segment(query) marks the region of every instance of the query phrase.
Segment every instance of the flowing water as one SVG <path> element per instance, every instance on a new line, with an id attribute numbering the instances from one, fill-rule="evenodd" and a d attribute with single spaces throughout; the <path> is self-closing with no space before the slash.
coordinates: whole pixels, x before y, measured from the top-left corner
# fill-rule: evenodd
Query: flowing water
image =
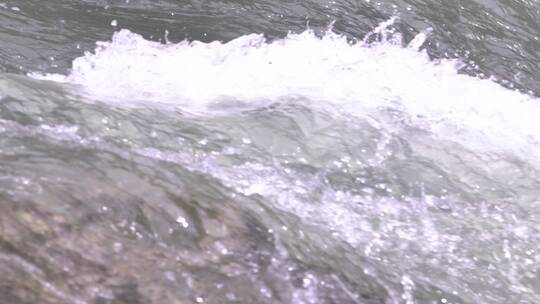
<path id="1" fill-rule="evenodd" d="M 540 303 L 540 3 L 530 0 L 393 0 L 185 1 L 163 0 L 0 0 L 0 303 L 371 303 Z"/>

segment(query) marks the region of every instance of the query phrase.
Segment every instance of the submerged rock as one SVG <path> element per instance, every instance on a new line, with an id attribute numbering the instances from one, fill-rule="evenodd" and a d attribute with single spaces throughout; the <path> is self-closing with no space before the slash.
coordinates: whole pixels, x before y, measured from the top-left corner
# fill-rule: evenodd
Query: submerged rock
<path id="1" fill-rule="evenodd" d="M 171 202 L 181 215 L 175 216 L 140 198 L 102 195 L 82 203 L 84 211 L 77 216 L 67 217 L 48 206 L 29 201 L 17 202 L 3 197 L 0 209 L 0 303 L 94 303 L 98 304 L 171 303 L 385 303 L 385 290 L 378 286 L 376 291 L 359 289 L 326 265 L 308 265 L 291 256 L 277 234 L 263 224 L 255 214 L 230 208 L 224 202 L 210 210 L 207 202 L 171 197 Z"/>

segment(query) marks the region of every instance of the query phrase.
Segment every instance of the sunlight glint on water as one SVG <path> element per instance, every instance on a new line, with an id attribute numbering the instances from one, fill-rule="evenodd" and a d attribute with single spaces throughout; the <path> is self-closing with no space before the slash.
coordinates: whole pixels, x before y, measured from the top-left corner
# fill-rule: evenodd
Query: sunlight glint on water
<path id="1" fill-rule="evenodd" d="M 74 60 L 72 69 L 64 74 L 30 73 L 33 78 L 6 76 L 1 85 L 2 168 L 1 188 L 6 189 L 5 218 L 0 246 L 10 249 L 0 255 L 8 282 L 25 288 L 3 293 L 20 300 L 19 290 L 32 290 L 48 303 L 157 303 L 161 301 L 255 303 L 531 303 L 539 302 L 540 163 L 539 107 L 537 99 L 487 80 L 458 73 L 463 64 L 456 60 L 431 58 L 421 49 L 431 30 L 423 31 L 406 45 L 391 18 L 355 43 L 330 31 L 320 36 L 310 30 L 269 41 L 256 34 L 242 36 L 229 42 L 159 44 L 127 30 L 116 31 L 111 42 L 98 42 L 98 49 Z"/>

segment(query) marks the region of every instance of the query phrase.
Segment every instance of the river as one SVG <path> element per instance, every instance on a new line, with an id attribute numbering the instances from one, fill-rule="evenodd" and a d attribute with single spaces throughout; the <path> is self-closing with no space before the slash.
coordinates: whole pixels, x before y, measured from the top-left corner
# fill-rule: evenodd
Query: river
<path id="1" fill-rule="evenodd" d="M 146 304 L 151 303 L 350 303 L 383 304 L 462 303 L 540 303 L 540 4 L 530 0 L 500 0 L 290 1 L 57 0 L 0 0 L 0 303 Z"/>

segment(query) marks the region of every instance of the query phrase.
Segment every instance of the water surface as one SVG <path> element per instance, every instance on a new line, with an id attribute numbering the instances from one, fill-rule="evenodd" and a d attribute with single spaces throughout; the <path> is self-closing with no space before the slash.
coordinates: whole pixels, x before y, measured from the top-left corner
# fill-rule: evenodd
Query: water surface
<path id="1" fill-rule="evenodd" d="M 0 9 L 0 303 L 536 303 L 540 302 L 540 131 L 539 5 L 534 1 L 237 1 L 53 1 L 41 5 L 31 1 L 2 1 Z"/>

